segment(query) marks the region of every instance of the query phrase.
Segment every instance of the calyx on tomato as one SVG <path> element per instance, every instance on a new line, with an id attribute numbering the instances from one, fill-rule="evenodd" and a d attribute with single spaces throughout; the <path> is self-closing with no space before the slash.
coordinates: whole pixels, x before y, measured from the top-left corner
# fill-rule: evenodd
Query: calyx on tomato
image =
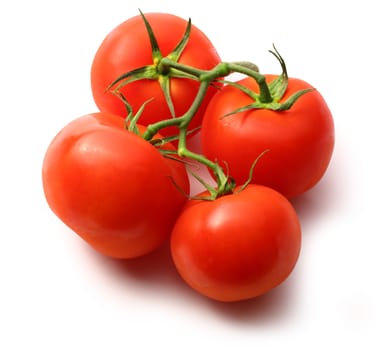
<path id="1" fill-rule="evenodd" d="M 171 78 L 187 78 L 197 80 L 197 77 L 191 74 L 167 66 L 160 62 L 164 57 L 159 47 L 156 37 L 150 24 L 140 9 L 139 12 L 144 22 L 149 38 L 152 50 L 152 56 L 153 64 L 140 67 L 123 74 L 113 81 L 108 88 L 108 90 L 114 88 L 115 95 L 124 86 L 135 81 L 144 79 L 155 80 L 159 82 L 172 117 L 175 117 L 175 112 L 173 103 L 170 92 L 170 82 Z M 191 29 L 191 19 L 189 19 L 183 36 L 180 41 L 172 51 L 165 57 L 174 62 L 178 62 L 181 55 L 188 42 Z"/>
<path id="2" fill-rule="evenodd" d="M 282 73 L 269 83 L 266 84 L 265 77 L 256 71 L 252 71 L 248 73 L 253 73 L 252 78 L 256 80 L 259 86 L 260 90 L 259 94 L 235 82 L 226 81 L 226 83 L 239 89 L 252 98 L 254 102 L 248 105 L 242 107 L 227 114 L 226 116 L 229 115 L 253 109 L 268 109 L 276 111 L 284 111 L 290 109 L 297 100 L 303 95 L 314 90 L 313 88 L 300 90 L 287 98 L 283 103 L 281 101 L 288 87 L 288 75 L 285 62 L 273 44 L 273 50 L 268 51 L 275 56 L 279 62 L 282 69 Z M 242 66 L 242 62 L 237 64 Z"/>

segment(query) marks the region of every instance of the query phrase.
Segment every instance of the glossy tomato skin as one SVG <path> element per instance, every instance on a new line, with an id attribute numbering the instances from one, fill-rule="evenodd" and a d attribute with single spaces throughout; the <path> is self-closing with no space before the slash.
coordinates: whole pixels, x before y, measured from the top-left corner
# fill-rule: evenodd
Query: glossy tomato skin
<path id="1" fill-rule="evenodd" d="M 131 258 L 147 254 L 162 244 L 167 238 L 186 199 L 177 189 L 173 183 L 172 179 L 187 193 L 189 184 L 185 168 L 178 162 L 164 158 L 151 144 L 124 129 L 122 119 L 118 116 L 106 113 L 94 113 L 74 120 L 60 131 L 48 147 L 43 164 L 42 177 L 45 196 L 50 207 L 61 220 L 99 252 L 105 255 L 116 258 Z"/>
<path id="2" fill-rule="evenodd" d="M 189 201 L 179 217 L 174 227 L 171 238 L 171 249 L 174 262 L 180 275 L 194 290 L 214 300 L 229 302 L 249 299 L 264 294 L 284 281 L 292 271 L 297 261 L 301 246 L 301 232 L 299 220 L 294 209 L 286 198 L 272 189 L 259 185 L 250 185 L 240 193 L 220 197 L 214 201 Z"/>
<path id="3" fill-rule="evenodd" d="M 153 64 L 151 48 L 147 32 L 141 16 L 135 16 L 122 23 L 112 30 L 104 40 L 96 52 L 91 69 L 91 83 L 94 100 L 100 110 L 126 116 L 126 110 L 123 103 L 116 96 L 104 91 L 115 79 L 127 72 L 140 67 Z M 121 90 L 136 112 L 145 101 L 154 98 L 147 105 L 138 123 L 147 125 L 163 119 L 169 119 L 171 115 L 159 84 L 158 80 L 142 80 L 131 83 Z M 192 24 L 190 37 L 188 43 L 177 62 L 202 69 L 210 69 L 217 65 L 221 60 L 215 48 L 205 34 Z M 163 13 L 146 13 L 146 17 L 153 29 L 160 49 L 163 56 L 170 54 L 181 39 L 187 26 L 187 21 L 174 15 Z M 196 95 L 199 86 L 197 82 L 189 79 L 172 78 L 170 82 L 170 90 L 176 116 L 180 116 L 187 111 Z M 217 89 L 211 86 L 193 121 L 190 125 L 190 130 L 199 126 L 206 106 Z M 170 127 L 161 131 L 164 136 L 178 133 L 175 128 Z"/>
<path id="4" fill-rule="evenodd" d="M 314 90 L 300 97 L 296 103 L 289 110 L 281 112 L 263 109 L 256 109 L 224 117 L 224 115 L 253 102 L 251 98 L 234 87 L 227 86 L 216 94 L 209 105 L 205 114 L 201 131 L 201 141 L 204 154 L 211 159 L 217 159 L 221 162 L 226 162 L 231 176 L 235 178 L 238 184 L 244 183 L 248 178 L 251 165 L 260 154 L 268 149 L 269 151 L 260 158 L 253 173 L 253 182 L 271 187 L 288 197 L 294 197 L 312 188 L 323 176 L 329 165 L 333 152 L 335 136 L 333 119 L 330 111 L 325 101 L 318 91 Z M 288 88 L 283 99 L 302 89 L 312 88 L 307 82 L 298 79 L 289 78 Z M 250 78 L 245 78 L 238 83 L 250 88 L 254 91 L 258 91 L 255 81 Z M 271 81 L 275 76 L 267 75 L 267 81 Z"/>

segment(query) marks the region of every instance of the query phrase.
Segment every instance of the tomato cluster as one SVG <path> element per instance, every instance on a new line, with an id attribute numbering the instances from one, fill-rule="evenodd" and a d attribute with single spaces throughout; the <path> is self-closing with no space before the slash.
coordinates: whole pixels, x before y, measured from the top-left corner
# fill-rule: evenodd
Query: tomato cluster
<path id="1" fill-rule="evenodd" d="M 301 229 L 299 219 L 289 199 L 311 189 L 323 176 L 330 161 L 334 145 L 334 127 L 331 113 L 322 96 L 306 82 L 288 77 L 284 61 L 276 50 L 272 52 L 281 64 L 283 74 L 263 76 L 255 65 L 243 62 L 233 63 L 222 62 L 218 53 L 206 35 L 188 21 L 170 14 L 141 13 L 137 16 L 130 18 L 112 30 L 100 45 L 93 61 L 91 72 L 91 88 L 98 111 L 73 120 L 56 135 L 47 149 L 43 163 L 42 176 L 45 197 L 53 212 L 69 227 L 100 253 L 113 258 L 126 259 L 140 257 L 153 251 L 169 239 L 173 261 L 179 274 L 194 290 L 210 298 L 221 301 L 235 301 L 253 298 L 267 292 L 281 283 L 289 276 L 297 261 L 301 247 Z M 205 183 L 190 164 L 191 160 L 204 164 L 213 176 L 217 186 Z M 187 139 L 199 128 L 203 155 L 187 149 Z M 206 190 L 190 198 L 190 176 L 200 180 Z M 229 82 L 223 79 L 233 71 L 247 75 L 238 82 Z"/>

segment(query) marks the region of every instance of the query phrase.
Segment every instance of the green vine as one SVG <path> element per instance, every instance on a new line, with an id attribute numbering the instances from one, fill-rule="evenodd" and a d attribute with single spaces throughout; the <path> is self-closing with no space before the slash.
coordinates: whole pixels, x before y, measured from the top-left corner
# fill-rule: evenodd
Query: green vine
<path id="1" fill-rule="evenodd" d="M 251 97 L 253 102 L 228 114 L 237 113 L 252 109 L 267 109 L 282 111 L 290 109 L 299 98 L 314 89 L 307 89 L 299 91 L 281 102 L 288 86 L 288 75 L 286 65 L 282 57 L 275 47 L 270 51 L 280 64 L 282 73 L 268 84 L 265 76 L 259 72 L 258 66 L 250 62 L 222 62 L 210 70 L 204 70 L 179 63 L 179 59 L 187 43 L 190 34 L 191 24 L 189 20 L 183 37 L 171 53 L 163 57 L 152 29 L 146 18 L 140 11 L 142 17 L 148 33 L 152 49 L 152 57 L 153 63 L 125 73 L 112 82 L 108 89 L 125 103 L 128 113 L 126 123 L 128 130 L 138 133 L 137 122 L 148 100 L 144 103 L 138 112 L 134 115 L 131 107 L 121 92 L 122 87 L 135 81 L 145 79 L 153 79 L 158 80 L 170 110 L 171 118 L 157 122 L 148 126 L 142 137 L 147 141 L 154 143 L 153 137 L 162 129 L 173 126 L 179 129 L 177 153 L 180 158 L 194 160 L 202 164 L 212 171 L 216 180 L 216 187 L 211 186 L 195 174 L 192 175 L 205 186 L 209 193 L 208 197 L 200 199 L 213 200 L 217 198 L 234 192 L 236 185 L 233 180 L 218 163 L 210 160 L 203 155 L 190 151 L 187 146 L 188 126 L 201 104 L 210 86 L 217 81 L 232 85 Z M 199 82 L 199 89 L 189 109 L 182 116 L 176 116 L 170 94 L 170 80 L 172 78 L 189 78 Z M 222 79 L 232 73 L 240 73 L 255 80 L 259 88 L 259 94 L 234 82 L 224 80 Z M 245 187 L 251 180 L 253 171 L 258 157 L 251 168 L 249 178 L 241 188 Z"/>

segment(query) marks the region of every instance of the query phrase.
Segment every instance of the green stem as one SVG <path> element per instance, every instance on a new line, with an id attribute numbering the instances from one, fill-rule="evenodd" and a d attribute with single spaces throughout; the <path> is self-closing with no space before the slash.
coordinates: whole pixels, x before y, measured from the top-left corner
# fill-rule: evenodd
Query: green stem
<path id="1" fill-rule="evenodd" d="M 234 72 L 240 73 L 252 77 L 256 81 L 259 86 L 260 92 L 260 103 L 269 103 L 273 101 L 269 88 L 264 75 L 259 73 L 254 69 L 250 69 L 251 64 L 247 62 L 245 64 L 241 63 L 236 63 L 224 62 L 220 63 L 212 69 L 208 71 L 198 69 L 190 66 L 184 65 L 165 57 L 159 63 L 165 67 L 167 66 L 192 75 L 199 78 L 201 82 L 202 81 L 213 81 L 218 78 L 226 76 Z"/>
<path id="2" fill-rule="evenodd" d="M 187 112 L 180 117 L 168 119 L 157 122 L 148 126 L 143 136 L 144 140 L 151 140 L 156 133 L 160 130 L 167 127 L 172 126 L 177 126 L 181 130 L 186 129 L 200 106 L 212 81 L 206 79 L 203 81 L 201 81 L 197 94 L 193 102 Z M 207 74 L 207 71 L 202 71 L 205 72 L 198 76 L 200 81 L 200 77 L 204 74 Z"/>
<path id="3" fill-rule="evenodd" d="M 213 162 L 201 154 L 195 153 L 189 150 L 186 145 L 187 133 L 187 128 L 180 129 L 178 149 L 178 154 L 180 157 L 187 158 L 194 160 L 202 164 L 212 171 L 216 178 L 217 189 L 212 189 L 211 194 L 211 199 L 215 199 L 220 196 L 228 194 L 233 192 L 234 186 L 229 182 L 229 178 L 225 174 L 223 170 L 218 163 Z M 206 186 L 208 190 L 210 186 Z"/>
<path id="4" fill-rule="evenodd" d="M 198 110 L 204 98 L 211 83 L 211 81 L 206 81 L 206 80 L 201 82 L 196 96 L 190 107 L 187 111 L 182 117 L 182 121 L 179 126 L 180 129 L 187 129 L 188 126 L 195 114 Z"/>
<path id="5" fill-rule="evenodd" d="M 200 83 L 198 91 L 196 96 L 190 107 L 185 114 L 180 117 L 161 121 L 148 126 L 146 131 L 143 136 L 144 139 L 151 140 L 156 133 L 161 129 L 170 126 L 177 126 L 179 130 L 178 148 L 177 152 L 180 157 L 192 159 L 204 165 L 208 168 L 211 169 L 215 176 L 217 181 L 217 189 L 212 195 L 213 199 L 232 192 L 234 186 L 228 182 L 228 177 L 224 172 L 222 168 L 216 163 L 211 161 L 203 155 L 190 151 L 187 147 L 186 141 L 187 139 L 188 126 L 201 104 L 212 81 L 220 76 L 223 76 L 224 72 L 224 66 L 226 71 L 227 69 L 226 65 L 220 65 L 209 72 L 205 71 L 200 72 L 199 77 Z M 190 68 L 190 73 L 194 72 Z"/>
<path id="6" fill-rule="evenodd" d="M 197 69 L 197 68 L 179 63 L 173 60 L 168 57 L 165 57 L 160 60 L 159 65 L 163 66 L 166 70 L 167 66 L 169 68 L 174 68 L 182 72 L 184 72 L 197 77 L 208 72 L 205 70 Z"/>
<path id="7" fill-rule="evenodd" d="M 218 189 L 216 194 L 220 195 L 226 194 L 230 189 L 227 188 L 228 178 L 225 174 L 222 168 L 216 163 L 211 161 L 207 158 L 200 154 L 188 150 L 186 145 L 187 133 L 188 126 L 201 104 L 208 89 L 212 80 L 204 79 L 201 83 L 197 94 L 195 99 L 187 112 L 182 117 L 182 121 L 179 126 L 180 132 L 179 136 L 178 151 L 178 155 L 182 157 L 186 157 L 195 160 L 204 165 L 208 168 L 211 169 L 216 177 Z"/>
<path id="8" fill-rule="evenodd" d="M 198 91 L 189 109 L 182 116 L 165 120 L 149 125 L 143 136 L 144 140 L 151 140 L 158 131 L 169 126 L 175 126 L 179 129 L 178 148 L 177 152 L 180 157 L 192 159 L 202 164 L 211 170 L 216 177 L 217 189 L 212 189 L 211 194 L 211 198 L 213 199 L 233 192 L 235 185 L 233 181 L 227 176 L 217 162 L 213 162 L 201 154 L 195 153 L 189 150 L 186 143 L 187 138 L 188 126 L 201 105 L 209 87 L 216 79 L 226 76 L 233 72 L 238 72 L 249 76 L 255 79 L 260 88 L 260 100 L 266 102 L 271 102 L 272 98 L 265 77 L 251 68 L 249 65 L 222 62 L 210 70 L 203 70 L 181 64 L 167 57 L 165 57 L 160 60 L 159 64 L 165 68 L 177 70 L 198 79 L 200 83 Z"/>
<path id="9" fill-rule="evenodd" d="M 187 112 L 183 116 L 160 121 L 149 125 L 144 133 L 143 138 L 148 141 L 152 139 L 155 134 L 160 130 L 167 127 L 172 126 L 177 126 L 179 129 L 186 128 L 192 119 L 194 115 L 200 106 L 204 98 L 208 88 L 212 80 L 201 82 L 198 92 L 192 104 Z M 159 63 L 165 67 L 176 68 L 183 72 L 190 74 L 197 77 L 201 81 L 200 77 L 208 73 L 208 71 L 202 70 L 189 66 L 178 63 L 166 57 L 164 57 Z M 215 68 L 212 70 L 216 70 L 216 66 Z"/>
<path id="10" fill-rule="evenodd" d="M 143 139 L 147 140 L 148 141 L 152 140 L 153 136 L 157 134 L 161 129 L 172 126 L 176 126 L 178 127 L 184 117 L 183 115 L 182 117 L 169 119 L 160 121 L 153 124 L 148 125 L 143 135 Z"/>
<path id="11" fill-rule="evenodd" d="M 259 99 L 261 103 L 269 103 L 273 101 L 266 79 L 264 75 L 257 72 L 256 71 L 242 65 L 235 63 L 228 63 L 228 66 L 231 71 L 241 73 L 249 76 L 253 78 L 258 83 L 260 91 Z"/>
<path id="12" fill-rule="evenodd" d="M 233 72 L 241 73 L 249 76 L 255 79 L 259 86 L 260 90 L 260 102 L 265 103 L 273 102 L 268 85 L 264 76 L 245 65 L 236 63 L 230 63 L 224 62 L 220 63 L 210 70 L 203 70 L 190 66 L 179 63 L 167 57 L 161 59 L 159 64 L 166 68 L 173 68 L 198 78 L 200 82 L 200 86 L 195 99 L 187 112 L 182 117 L 168 119 L 149 125 L 143 137 L 147 140 L 151 140 L 158 131 L 166 127 L 173 126 L 179 127 L 179 129 L 186 128 L 191 121 L 203 100 L 208 88 L 212 82 L 221 77 L 226 76 Z"/>

